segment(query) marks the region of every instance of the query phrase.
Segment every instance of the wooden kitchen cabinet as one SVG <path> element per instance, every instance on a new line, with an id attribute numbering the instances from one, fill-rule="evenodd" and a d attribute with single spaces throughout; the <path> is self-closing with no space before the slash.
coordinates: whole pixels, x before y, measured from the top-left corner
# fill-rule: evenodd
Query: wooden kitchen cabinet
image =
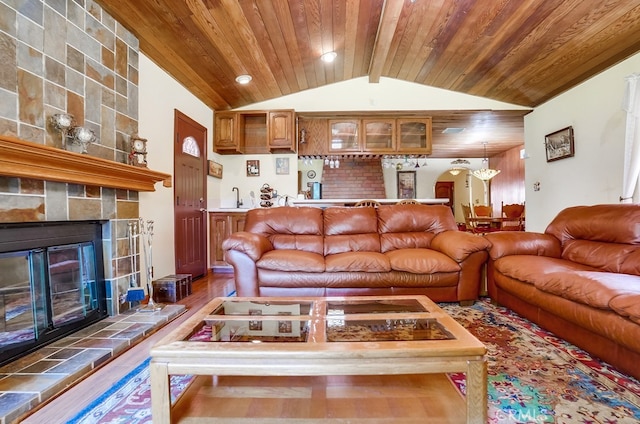
<path id="1" fill-rule="evenodd" d="M 268 139 L 268 146 L 270 151 L 291 152 L 296 152 L 296 142 L 294 134 L 294 114 L 293 110 L 283 110 L 281 111 L 270 111 L 268 114 L 268 126 L 269 130 Z"/>
<path id="2" fill-rule="evenodd" d="M 412 119 L 396 119 L 397 129 L 396 128 L 397 139 L 397 152 L 403 153 L 420 154 L 430 154 L 432 149 L 431 140 L 431 118 L 421 119 L 410 118 Z"/>
<path id="3" fill-rule="evenodd" d="M 214 127 L 214 150 L 221 154 L 254 154 L 277 153 L 296 153 L 296 144 L 294 126 L 294 110 L 271 110 L 269 111 L 259 111 L 215 112 Z"/>
<path id="4" fill-rule="evenodd" d="M 267 112 L 243 112 L 238 114 L 239 136 L 244 147 L 243 154 L 269 154 L 268 137 Z"/>
<path id="5" fill-rule="evenodd" d="M 360 120 L 329 120 L 329 137 L 328 150 L 332 153 L 345 153 L 360 152 L 361 150 L 359 134 Z"/>
<path id="6" fill-rule="evenodd" d="M 352 120 L 329 120 L 329 127 L 330 137 L 329 148 L 329 153 L 393 153 L 395 148 L 395 119 L 354 119 Z"/>
<path id="7" fill-rule="evenodd" d="M 391 153 L 395 151 L 396 143 L 396 133 L 395 129 L 396 123 L 396 119 L 364 119 L 362 122 L 363 131 L 362 138 L 362 149 L 364 152 Z"/>
<path id="8" fill-rule="evenodd" d="M 210 266 L 214 268 L 217 267 L 231 267 L 224 260 L 224 252 L 222 248 L 222 242 L 233 233 L 243 231 L 246 218 L 246 212 L 241 211 L 237 212 L 209 212 L 209 219 L 210 243 Z"/>
<path id="9" fill-rule="evenodd" d="M 241 143 L 237 128 L 238 118 L 237 114 L 234 112 L 215 112 L 214 119 L 214 149 L 217 153 L 224 154 L 242 154 L 244 150 L 244 146 Z"/>
<path id="10" fill-rule="evenodd" d="M 418 112 L 391 111 L 381 112 L 369 112 L 352 113 L 342 112 L 308 112 L 298 113 L 296 117 L 299 132 L 304 131 L 305 137 L 298 147 L 298 156 L 364 155 L 372 154 L 381 155 L 389 154 L 412 155 L 425 155 L 431 153 L 431 141 L 432 131 L 431 118 L 425 114 Z"/>

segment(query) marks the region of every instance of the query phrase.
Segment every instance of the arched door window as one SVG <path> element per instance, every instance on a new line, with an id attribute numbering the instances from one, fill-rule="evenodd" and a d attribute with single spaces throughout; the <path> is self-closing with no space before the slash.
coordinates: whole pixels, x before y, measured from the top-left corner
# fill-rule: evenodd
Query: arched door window
<path id="1" fill-rule="evenodd" d="M 201 154 L 196 139 L 191 136 L 187 136 L 183 141 L 182 148 L 182 152 L 189 155 L 194 157 L 199 158 Z"/>

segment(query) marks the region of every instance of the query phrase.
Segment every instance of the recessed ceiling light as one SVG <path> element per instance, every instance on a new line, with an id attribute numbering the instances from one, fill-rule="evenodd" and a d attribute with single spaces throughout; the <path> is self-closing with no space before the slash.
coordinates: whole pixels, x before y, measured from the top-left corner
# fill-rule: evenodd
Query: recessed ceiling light
<path id="1" fill-rule="evenodd" d="M 337 56 L 337 53 L 333 51 L 325 53 L 321 56 L 321 60 L 325 62 L 330 63 L 334 61 Z"/>
<path id="2" fill-rule="evenodd" d="M 246 74 L 242 75 L 237 76 L 235 80 L 240 84 L 248 84 L 252 79 L 252 77 L 250 75 Z"/>
<path id="3" fill-rule="evenodd" d="M 465 129 L 466 128 L 454 127 L 448 127 L 443 130 L 442 133 L 447 134 L 455 134 L 463 132 Z"/>

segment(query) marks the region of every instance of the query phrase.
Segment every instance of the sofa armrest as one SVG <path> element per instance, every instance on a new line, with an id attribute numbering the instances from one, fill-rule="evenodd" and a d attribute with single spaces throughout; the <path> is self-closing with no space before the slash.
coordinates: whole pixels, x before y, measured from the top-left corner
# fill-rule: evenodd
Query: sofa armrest
<path id="1" fill-rule="evenodd" d="M 506 231 L 487 234 L 483 237 L 492 245 L 489 249 L 490 260 L 496 260 L 504 256 L 517 255 L 531 255 L 561 258 L 561 245 L 559 240 L 551 235 L 539 233 Z"/>
<path id="2" fill-rule="evenodd" d="M 490 247 L 490 243 L 482 237 L 470 233 L 454 230 L 438 233 L 431 242 L 431 248 L 440 252 L 448 256 L 460 264 L 462 262 L 473 253 L 486 250 Z"/>
<path id="3" fill-rule="evenodd" d="M 232 250 L 238 251 L 244 253 L 248 256 L 255 262 L 266 252 L 274 249 L 272 243 L 265 237 L 249 232 L 237 232 L 232 234 L 222 242 L 222 247 L 225 252 Z"/>

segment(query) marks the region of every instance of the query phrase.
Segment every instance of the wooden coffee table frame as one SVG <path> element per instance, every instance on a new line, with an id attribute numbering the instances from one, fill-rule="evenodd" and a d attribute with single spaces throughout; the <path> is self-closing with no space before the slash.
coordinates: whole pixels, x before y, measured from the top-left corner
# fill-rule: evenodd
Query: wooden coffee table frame
<path id="1" fill-rule="evenodd" d="M 376 375 L 413 374 L 464 372 L 466 376 L 466 405 L 467 423 L 485 424 L 487 415 L 487 384 L 486 347 L 438 306 L 425 296 L 360 296 L 323 298 L 302 297 L 292 298 L 215 298 L 152 348 L 150 368 L 153 424 L 167 424 L 171 423 L 170 375 L 180 374 L 199 375 L 272 376 Z M 326 342 L 324 310 L 327 301 L 366 300 L 378 300 L 417 299 L 429 313 L 393 313 L 393 319 L 414 318 L 436 318 L 455 339 L 449 340 L 364 342 Z M 287 316 L 286 320 L 309 320 L 309 334 L 307 342 L 271 343 L 227 342 L 199 342 L 186 340 L 221 303 L 230 300 L 236 301 L 277 302 L 314 302 L 309 315 Z M 388 314 L 359 314 L 358 319 L 385 319 Z M 224 316 L 214 318 L 226 320 L 247 320 L 247 316 Z M 274 318 L 250 316 L 250 320 Z"/>

